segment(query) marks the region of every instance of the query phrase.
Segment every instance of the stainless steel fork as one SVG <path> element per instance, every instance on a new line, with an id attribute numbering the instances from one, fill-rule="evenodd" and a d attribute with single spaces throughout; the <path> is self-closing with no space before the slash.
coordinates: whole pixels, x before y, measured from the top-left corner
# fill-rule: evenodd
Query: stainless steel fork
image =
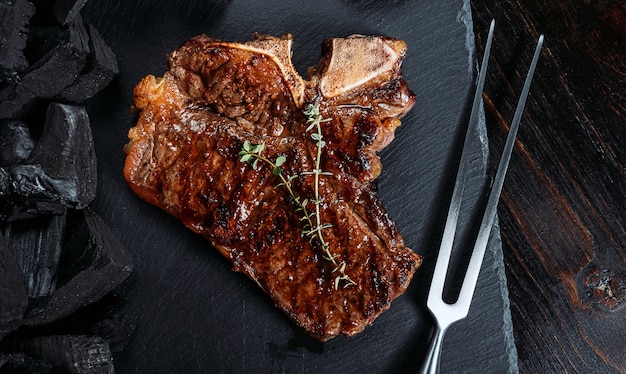
<path id="1" fill-rule="evenodd" d="M 465 172 L 469 151 L 470 138 L 473 133 L 471 126 L 476 126 L 479 108 L 485 80 L 490 51 L 496 22 L 492 20 L 479 74 L 467 132 L 448 213 L 432 281 L 427 300 L 427 306 L 436 322 L 434 331 L 426 358 L 423 364 L 421 372 L 431 374 L 438 373 L 439 367 L 441 348 L 445 333 L 451 324 L 466 317 L 468 313 L 491 230 L 493 224 L 502 187 L 510 159 L 515 139 L 543 42 L 543 34 L 539 38 L 535 51 L 510 128 L 488 199 L 467 269 L 457 301 L 451 305 L 443 300 L 443 289 L 446 278 L 458 221 L 465 181 Z"/>

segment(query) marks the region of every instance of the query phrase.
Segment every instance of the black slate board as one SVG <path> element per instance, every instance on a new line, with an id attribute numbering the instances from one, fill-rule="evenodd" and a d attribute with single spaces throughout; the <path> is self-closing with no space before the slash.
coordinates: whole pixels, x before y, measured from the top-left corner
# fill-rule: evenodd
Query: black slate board
<path id="1" fill-rule="evenodd" d="M 296 1 L 92 1 L 81 12 L 86 21 L 94 24 L 117 54 L 121 75 L 88 106 L 98 155 L 99 187 L 94 207 L 113 228 L 134 257 L 135 271 L 127 283 L 117 292 L 136 328 L 126 349 L 114 358 L 118 373 L 293 372 L 376 373 L 417 371 L 424 356 L 433 322 L 425 309 L 426 293 L 444 219 L 469 98 L 473 90 L 473 33 L 468 1 L 450 0 L 435 2 L 322 0 L 316 2 Z M 160 75 L 165 71 L 166 55 L 189 37 L 202 33 L 225 40 L 249 40 L 253 31 L 276 35 L 288 32 L 295 36 L 293 64 L 302 73 L 319 58 L 320 44 L 324 38 L 346 36 L 354 33 L 389 35 L 405 40 L 409 47 L 403 70 L 410 87 L 417 95 L 417 105 L 404 119 L 393 143 L 383 152 L 383 172 L 378 182 L 380 196 L 410 246 L 427 258 L 409 289 L 373 325 L 354 338 L 339 337 L 323 344 L 306 336 L 296 328 L 248 278 L 230 271 L 230 266 L 205 240 L 183 227 L 178 221 L 132 195 L 121 174 L 124 157 L 122 150 L 135 117 L 130 111 L 133 86 L 146 74 Z M 487 252 L 476 295 L 469 317 L 451 328 L 445 340 L 441 372 L 516 372 L 516 353 L 512 338 L 499 234 L 496 230 Z M 474 135 L 474 156 L 468 195 L 482 190 L 485 183 L 486 139 L 483 121 Z"/>

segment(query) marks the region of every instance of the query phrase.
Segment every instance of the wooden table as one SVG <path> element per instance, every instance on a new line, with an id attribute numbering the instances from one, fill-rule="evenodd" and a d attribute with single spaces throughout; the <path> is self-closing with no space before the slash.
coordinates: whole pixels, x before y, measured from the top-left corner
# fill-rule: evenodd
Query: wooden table
<path id="1" fill-rule="evenodd" d="M 590 2 L 567 0 L 547 2 L 537 0 L 497 2 L 478 0 L 471 2 L 478 55 L 482 56 L 489 23 L 493 17 L 496 21 L 496 33 L 484 97 L 492 159 L 498 159 L 523 81 L 539 34 L 545 34 L 545 44 L 529 97 L 499 209 L 506 269 L 520 373 L 601 373 L 626 372 L 626 181 L 626 5 L 625 1 L 603 0 Z"/>

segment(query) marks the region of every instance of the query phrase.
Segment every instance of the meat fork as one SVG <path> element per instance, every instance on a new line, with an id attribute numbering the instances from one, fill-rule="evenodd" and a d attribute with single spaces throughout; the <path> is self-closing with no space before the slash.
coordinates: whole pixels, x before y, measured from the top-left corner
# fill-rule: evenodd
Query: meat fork
<path id="1" fill-rule="evenodd" d="M 469 151 L 470 138 L 472 133 L 471 128 L 468 128 L 459 166 L 433 277 L 427 300 L 427 306 L 436 321 L 435 328 L 425 361 L 422 367 L 421 373 L 436 374 L 439 370 L 439 365 L 442 341 L 445 333 L 451 324 L 466 317 L 468 313 L 491 230 L 495 217 L 499 198 L 510 159 L 513 146 L 532 79 L 538 60 L 544 37 L 540 35 L 535 51 L 518 103 L 488 199 L 461 289 L 457 301 L 451 305 L 443 300 L 443 290 L 456 231 L 465 180 L 465 172 Z M 478 123 L 477 116 L 484 85 L 495 24 L 492 20 L 480 70 L 469 121 L 469 127 L 474 126 Z"/>

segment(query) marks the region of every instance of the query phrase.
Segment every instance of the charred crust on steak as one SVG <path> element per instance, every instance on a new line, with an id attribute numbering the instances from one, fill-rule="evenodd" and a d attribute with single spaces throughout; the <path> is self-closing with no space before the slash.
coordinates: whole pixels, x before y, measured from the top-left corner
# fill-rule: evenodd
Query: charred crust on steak
<path id="1" fill-rule="evenodd" d="M 412 107 L 414 98 L 401 74 L 401 64 L 406 48 L 405 42 L 389 37 L 358 36 L 325 40 L 321 62 L 309 69 L 306 82 L 297 74 L 290 61 L 292 40 L 290 34 L 279 38 L 255 34 L 254 40 L 246 43 L 224 42 L 201 35 L 190 39 L 168 57 L 169 69 L 161 79 L 148 75 L 135 88 L 135 106 L 140 113 L 137 125 L 130 129 L 124 173 L 131 188 L 138 196 L 177 217 L 189 228 L 207 238 L 233 265 L 233 270 L 246 274 L 261 287 L 286 314 L 311 335 L 324 341 L 340 334 L 351 336 L 360 332 L 390 306 L 391 302 L 405 291 L 423 258 L 408 247 L 379 200 L 371 182 L 380 174 L 380 158 L 376 153 L 390 142 L 402 116 Z M 335 290 L 332 269 L 319 248 L 303 237 L 296 202 L 276 186 L 277 180 L 266 164 L 254 169 L 239 160 L 238 153 L 245 141 L 255 144 L 265 143 L 264 154 L 271 159 L 284 155 L 288 160 L 282 167 L 285 175 L 298 175 L 292 186 L 302 196 L 313 196 L 313 176 L 301 174 L 315 167 L 316 144 L 310 140 L 302 108 L 311 103 L 317 104 L 325 121 L 323 129 L 326 142 L 320 168 L 333 174 L 320 177 L 321 212 L 324 221 L 333 224 L 325 233 L 333 254 L 337 254 L 356 285 Z"/>

